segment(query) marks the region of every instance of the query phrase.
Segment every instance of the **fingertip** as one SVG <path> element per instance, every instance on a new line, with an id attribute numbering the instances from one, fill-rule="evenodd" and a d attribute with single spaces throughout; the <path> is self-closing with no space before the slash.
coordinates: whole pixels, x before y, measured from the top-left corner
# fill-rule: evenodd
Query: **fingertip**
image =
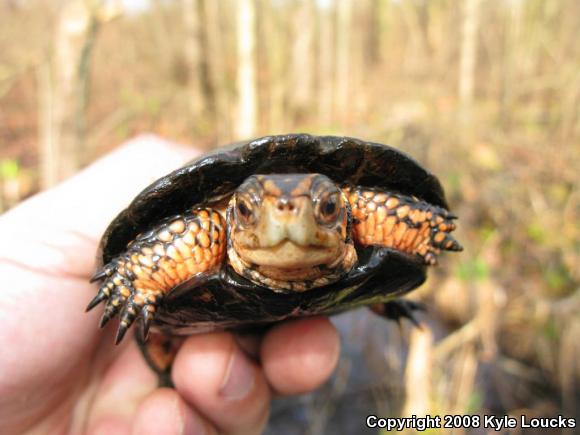
<path id="1" fill-rule="evenodd" d="M 259 368 L 239 347 L 232 334 L 222 333 L 201 334 L 188 337 L 180 349 L 173 364 L 172 377 L 177 391 L 189 404 L 202 412 L 219 429 L 228 433 L 259 433 L 265 424 L 269 411 L 270 392 L 263 374 Z"/>
<path id="2" fill-rule="evenodd" d="M 330 376 L 334 370 L 338 361 L 340 346 L 339 338 L 336 328 L 326 317 L 312 317 L 283 323 L 273 328 L 264 338 L 261 353 L 262 364 L 267 380 L 274 389 L 281 394 L 298 394 L 308 392 L 322 385 Z"/>
<path id="3" fill-rule="evenodd" d="M 179 395 L 175 390 L 167 388 L 161 388 L 156 390 L 152 393 L 142 402 L 137 411 L 133 422 L 132 433 L 142 435 L 173 434 L 204 435 L 215 434 L 216 432 L 212 425 L 190 407 Z"/>

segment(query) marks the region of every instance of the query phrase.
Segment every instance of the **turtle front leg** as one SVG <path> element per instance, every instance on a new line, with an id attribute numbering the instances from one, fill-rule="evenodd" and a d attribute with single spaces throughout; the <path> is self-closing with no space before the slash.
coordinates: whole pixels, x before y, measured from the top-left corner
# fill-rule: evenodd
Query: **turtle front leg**
<path id="1" fill-rule="evenodd" d="M 96 296 L 87 306 L 87 312 L 103 301 L 107 301 L 100 323 L 101 329 L 114 315 L 119 314 L 120 320 L 116 338 L 116 345 L 120 342 L 128 329 L 139 316 L 142 320 L 142 336 L 145 341 L 156 310 L 165 295 L 178 285 L 196 277 L 202 277 L 214 274 L 223 262 L 226 250 L 226 226 L 223 218 L 218 212 L 207 209 L 197 209 L 185 214 L 168 219 L 153 229 L 139 236 L 129 244 L 126 251 L 114 259 L 94 275 L 90 282 L 103 280 Z"/>
<path id="2" fill-rule="evenodd" d="M 457 217 L 445 209 L 430 204 L 417 198 L 404 195 L 361 188 L 346 188 L 344 191 L 350 203 L 354 222 L 352 234 L 355 243 L 364 246 L 374 245 L 388 247 L 412 255 L 418 255 L 427 265 L 435 265 L 437 261 L 437 256 L 442 250 L 459 251 L 463 249 L 450 233 L 456 228 L 453 221 Z"/>

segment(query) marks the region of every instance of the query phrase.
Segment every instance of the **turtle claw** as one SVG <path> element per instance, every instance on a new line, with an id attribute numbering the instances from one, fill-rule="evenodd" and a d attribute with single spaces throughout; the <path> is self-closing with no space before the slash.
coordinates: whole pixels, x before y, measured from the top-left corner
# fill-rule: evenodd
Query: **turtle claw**
<path id="1" fill-rule="evenodd" d="M 117 265 L 117 261 L 113 260 L 95 273 L 90 279 L 89 282 L 92 283 L 108 277 L 111 277 L 116 270 Z"/>
<path id="2" fill-rule="evenodd" d="M 119 309 L 115 307 L 111 308 L 108 308 L 113 305 L 107 305 L 107 306 L 104 313 L 103 314 L 99 323 L 99 328 L 104 328 L 105 326 L 109 321 L 115 315 L 118 310 Z"/>
<path id="3" fill-rule="evenodd" d="M 147 307 L 144 307 L 142 311 L 141 324 L 141 338 L 144 343 L 147 339 L 149 334 L 149 330 L 153 319 L 153 315 L 152 314 L 148 309 Z"/>
<path id="4" fill-rule="evenodd" d="M 129 328 L 129 326 L 122 322 L 119 324 L 119 328 L 118 328 L 115 340 L 115 345 L 117 345 L 121 342 L 124 337 L 126 333 Z"/>
<path id="5" fill-rule="evenodd" d="M 85 310 L 85 312 L 87 312 L 91 310 L 102 302 L 109 298 L 108 297 L 106 293 L 101 289 L 100 289 L 96 296 L 95 296 L 87 306 Z"/>
<path id="6" fill-rule="evenodd" d="M 413 311 L 426 311 L 425 305 L 414 301 L 404 299 L 400 299 L 381 304 L 377 304 L 378 306 L 372 306 L 371 308 L 374 312 L 387 319 L 396 321 L 401 326 L 401 320 L 406 318 L 417 328 L 422 329 L 422 326 L 415 316 Z"/>
<path id="7" fill-rule="evenodd" d="M 439 249 L 458 252 L 463 250 L 463 248 L 459 242 L 450 234 L 446 232 L 440 232 L 437 234 L 445 234 L 441 241 L 434 241 L 433 246 Z"/>
<path id="8" fill-rule="evenodd" d="M 122 340 L 125 334 L 134 322 L 137 317 L 137 313 L 134 302 L 130 301 L 125 305 L 125 307 L 120 315 L 120 321 L 115 341 L 115 344 L 119 344 Z"/>
<path id="9" fill-rule="evenodd" d="M 115 261 L 107 265 L 93 276 L 92 280 L 104 279 L 97 294 L 89 303 L 86 308 L 86 311 L 90 311 L 102 302 L 106 301 L 104 312 L 99 323 L 99 327 L 103 328 L 115 315 L 119 314 L 120 321 L 115 340 L 115 344 L 119 344 L 123 339 L 127 331 L 138 318 L 141 318 L 141 335 L 145 341 L 152 322 L 157 305 L 160 301 L 160 297 L 153 298 L 144 296 L 139 290 L 133 287 L 133 282 L 123 273 L 118 271 L 119 263 Z"/>
<path id="10" fill-rule="evenodd" d="M 100 280 L 106 277 L 107 277 L 107 275 L 104 269 L 98 271 L 90 278 L 89 282 L 92 283 Z"/>

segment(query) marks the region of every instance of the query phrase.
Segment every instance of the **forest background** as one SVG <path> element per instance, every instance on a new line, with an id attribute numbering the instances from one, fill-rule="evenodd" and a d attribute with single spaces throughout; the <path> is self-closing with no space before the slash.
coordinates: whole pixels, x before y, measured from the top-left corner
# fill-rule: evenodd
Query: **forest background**
<path id="1" fill-rule="evenodd" d="M 427 303 L 430 312 L 420 317 L 429 327 L 421 330 L 385 324 L 360 311 L 335 318 L 345 346 L 336 375 L 323 389 L 310 395 L 276 401 L 269 429 L 272 434 L 360 433 L 365 416 L 373 412 L 381 416 L 490 413 L 537 416 L 578 416 L 580 405 L 580 85 L 580 3 L 574 0 L 297 0 L 138 0 L 132 1 L 80 0 L 5 0 L 0 3 L 0 212 L 33 194 L 54 185 L 129 138 L 148 132 L 205 149 L 252 137 L 292 132 L 346 135 L 389 144 L 411 154 L 441 178 L 453 211 L 460 216 L 457 237 L 466 248 L 462 255 L 448 255 L 413 298 Z"/>

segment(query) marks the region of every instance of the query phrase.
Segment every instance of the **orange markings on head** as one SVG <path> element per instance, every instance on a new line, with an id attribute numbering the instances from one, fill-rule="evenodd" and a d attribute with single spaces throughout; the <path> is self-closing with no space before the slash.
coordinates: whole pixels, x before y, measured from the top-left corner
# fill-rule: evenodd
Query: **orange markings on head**
<path id="1" fill-rule="evenodd" d="M 313 175 L 309 176 L 307 176 L 302 179 L 290 193 L 290 196 L 300 196 L 309 195 L 311 187 L 312 187 Z"/>

